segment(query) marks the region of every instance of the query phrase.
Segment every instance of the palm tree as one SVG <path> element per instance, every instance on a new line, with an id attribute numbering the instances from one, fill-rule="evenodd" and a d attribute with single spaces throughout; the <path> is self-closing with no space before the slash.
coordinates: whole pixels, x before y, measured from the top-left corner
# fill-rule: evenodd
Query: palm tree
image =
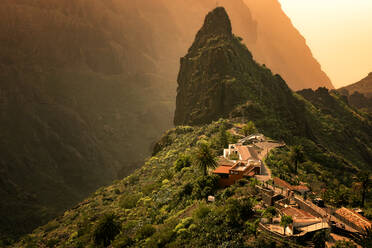
<path id="1" fill-rule="evenodd" d="M 360 188 L 361 188 L 362 192 L 361 206 L 364 207 L 365 205 L 366 195 L 369 189 L 370 183 L 371 185 L 370 172 L 361 172 L 357 175 L 355 185 Z"/>
<path id="2" fill-rule="evenodd" d="M 197 149 L 195 153 L 195 162 L 198 167 L 203 171 L 203 175 L 206 176 L 207 174 L 207 170 L 211 168 L 216 168 L 217 164 L 217 162 L 212 150 L 207 142 L 200 142 Z"/>
<path id="3" fill-rule="evenodd" d="M 281 225 L 284 229 L 284 236 L 286 232 L 286 229 L 289 225 L 293 223 L 293 220 L 291 216 L 289 216 L 285 215 L 281 217 L 280 227 Z"/>
<path id="4" fill-rule="evenodd" d="M 295 172 L 297 175 L 298 168 L 298 164 L 304 161 L 304 153 L 303 148 L 300 144 L 299 146 L 295 146 L 291 147 L 289 154 L 289 158 L 292 163 L 294 164 Z"/>

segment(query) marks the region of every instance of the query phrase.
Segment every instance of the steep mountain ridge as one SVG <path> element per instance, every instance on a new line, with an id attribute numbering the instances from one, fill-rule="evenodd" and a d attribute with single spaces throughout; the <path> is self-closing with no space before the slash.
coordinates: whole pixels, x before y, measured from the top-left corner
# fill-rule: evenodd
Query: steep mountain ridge
<path id="1" fill-rule="evenodd" d="M 279 238 L 274 240 L 264 232 L 252 233 L 248 227 L 257 222 L 262 213 L 254 208 L 259 201 L 254 181 L 244 180 L 226 189 L 218 189 L 218 176 L 202 176 L 202 172 L 192 159 L 201 144 L 211 144 L 211 148 L 221 152 L 224 143 L 237 142 L 238 138 L 225 131 L 249 120 L 254 121 L 261 132 L 272 138 L 284 138 L 288 145 L 302 144 L 306 153 L 306 162 L 299 165 L 299 170 L 304 173 L 291 178 L 315 184 L 320 195 L 323 189 L 332 193 L 346 187 L 351 187 L 352 177 L 361 170 L 372 170 L 368 164 L 371 158 L 371 119 L 350 107 L 339 94 L 324 88 L 293 93 L 279 75 L 273 75 L 270 70 L 257 64 L 249 51 L 231 31 L 231 23 L 224 8 L 220 7 L 209 13 L 188 53 L 181 61 L 175 124 L 190 124 L 194 126 L 179 126 L 166 132 L 159 142 L 153 156 L 139 169 L 130 176 L 107 187 L 103 187 L 75 207 L 46 225 L 40 227 L 13 247 L 31 246 L 40 247 L 94 247 L 105 241 L 105 246 L 120 247 L 219 247 L 223 246 L 244 247 L 274 247 L 283 245 Z M 284 160 L 277 164 L 283 172 L 289 167 Z M 211 195 L 215 195 L 215 202 L 205 203 L 205 199 Z M 285 241 L 285 247 L 299 247 L 291 242 Z M 196 99 L 189 99 L 191 93 L 195 94 Z M 212 121 L 223 117 L 231 119 Z M 274 159 L 271 153 L 267 160 Z"/>
<path id="2" fill-rule="evenodd" d="M 294 26 L 289 18 L 284 12 L 279 1 L 275 0 L 244 0 L 251 12 L 254 20 L 259 20 L 257 28 L 257 40 L 246 43 L 250 50 L 253 54 L 256 61 L 267 66 L 275 73 L 279 74 L 284 78 L 288 85 L 293 90 L 298 90 L 306 88 L 311 88 L 315 90 L 319 87 L 325 87 L 332 90 L 334 87 L 326 73 L 322 70 L 321 66 L 317 60 L 313 59 L 313 55 L 305 39 Z M 273 39 L 276 43 L 272 43 Z"/>
<path id="3" fill-rule="evenodd" d="M 350 104 L 356 108 L 365 110 L 370 113 L 372 113 L 372 73 L 369 73 L 367 77 L 364 78 L 358 82 L 341 88 L 337 90 L 341 93 L 341 94 L 347 97 Z"/>
<path id="4" fill-rule="evenodd" d="M 178 125 L 196 125 L 207 124 L 222 118 L 241 118 L 254 121 L 257 127 L 271 137 L 284 140 L 290 144 L 304 138 L 312 141 L 330 151 L 344 156 L 358 166 L 366 168 L 372 160 L 372 138 L 371 121 L 369 117 L 355 111 L 343 101 L 342 97 L 336 93 L 331 93 L 325 88 L 321 88 L 316 91 L 304 90 L 299 92 L 305 99 L 293 93 L 279 75 L 273 75 L 271 71 L 265 67 L 261 66 L 254 61 L 250 52 L 238 38 L 232 34 L 230 29 L 225 26 L 231 25 L 227 18 L 219 16 L 227 16 L 223 8 L 219 8 L 208 14 L 203 26 L 186 56 L 181 59 L 181 66 L 178 81 L 179 85 L 174 123 Z M 215 26 L 215 32 L 208 32 L 213 24 L 225 27 L 220 29 Z M 224 25 L 212 19 L 225 20 Z M 344 141 L 351 138 L 347 146 L 343 145 Z"/>
<path id="5" fill-rule="evenodd" d="M 366 76 L 366 77 L 359 81 L 353 84 L 341 88 L 338 90 L 344 90 L 342 89 L 348 90 L 349 94 L 354 94 L 352 93 L 358 92 L 365 95 L 368 98 L 372 98 L 372 72 Z"/>
<path id="6" fill-rule="evenodd" d="M 73 205 L 99 186 L 126 175 L 140 164 L 151 152 L 150 146 L 163 131 L 171 127 L 176 93 L 176 80 L 180 57 L 184 54 L 201 24 L 206 13 L 217 4 L 214 0 L 197 1 L 179 0 L 108 0 L 3 0 L 0 6 L 0 74 L 2 82 L 0 86 L 0 121 L 3 132 L 0 146 L 3 151 L 0 170 L 1 195 L 3 200 L 0 205 L 0 236 L 13 238 L 28 231 Z M 248 6 L 241 0 L 223 0 L 218 2 L 229 10 L 234 24 L 234 32 L 242 36 L 247 44 L 263 42 L 262 33 L 272 33 L 269 28 L 261 25 L 260 17 L 253 18 L 251 11 L 255 5 Z M 253 56 L 269 58 L 277 55 L 277 51 L 289 50 L 281 40 L 276 48 L 257 50 Z M 298 74 L 288 66 L 282 70 L 284 77 Z M 294 76 L 290 86 L 295 88 L 301 77 Z M 305 75 L 312 77 L 320 73 L 320 67 Z M 307 56 L 306 60 L 314 61 L 311 55 L 304 53 L 297 56 Z M 278 36 L 265 41 L 274 45 Z M 287 57 L 285 51 L 279 56 Z M 319 81 L 315 78 L 308 81 Z M 310 82 L 307 87 L 314 86 Z"/>

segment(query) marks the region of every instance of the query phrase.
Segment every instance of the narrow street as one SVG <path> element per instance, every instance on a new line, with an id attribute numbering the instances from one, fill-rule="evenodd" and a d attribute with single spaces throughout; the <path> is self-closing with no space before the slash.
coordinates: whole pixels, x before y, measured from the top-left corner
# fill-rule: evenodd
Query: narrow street
<path id="1" fill-rule="evenodd" d="M 258 157 L 262 162 L 263 163 L 261 175 L 256 175 L 257 180 L 261 181 L 262 182 L 266 182 L 272 179 L 272 175 L 271 170 L 264 162 L 264 160 L 267 156 L 271 150 L 280 147 L 285 146 L 285 144 L 283 143 L 278 143 L 270 142 L 264 141 L 266 142 L 259 142 L 254 144 L 263 150 L 258 154 Z"/>

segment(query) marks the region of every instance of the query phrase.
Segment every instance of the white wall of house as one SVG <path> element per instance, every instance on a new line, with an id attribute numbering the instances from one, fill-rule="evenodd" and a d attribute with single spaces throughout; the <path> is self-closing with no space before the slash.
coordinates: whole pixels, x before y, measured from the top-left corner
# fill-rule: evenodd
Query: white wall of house
<path id="1" fill-rule="evenodd" d="M 319 219 L 315 219 L 315 218 L 311 220 L 307 219 L 295 219 L 293 223 L 293 226 L 296 228 L 308 226 L 320 223 L 323 222 Z"/>

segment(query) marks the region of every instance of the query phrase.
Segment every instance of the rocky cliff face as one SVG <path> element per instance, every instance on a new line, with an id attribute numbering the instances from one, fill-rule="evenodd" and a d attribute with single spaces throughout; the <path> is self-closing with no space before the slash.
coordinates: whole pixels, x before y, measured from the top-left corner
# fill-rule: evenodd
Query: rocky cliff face
<path id="1" fill-rule="evenodd" d="M 206 13 L 217 5 L 215 0 L 135 0 L 89 0 L 3 0 L 0 6 L 0 79 L 0 125 L 3 131 L 0 146 L 2 150 L 0 173 L 0 194 L 2 198 L 0 205 L 0 233 L 7 237 L 26 232 L 72 205 L 93 190 L 117 177 L 123 177 L 139 165 L 150 152 L 151 143 L 165 130 L 172 126 L 177 85 L 176 81 L 180 57 L 184 55 L 196 32 L 201 25 Z M 254 4 L 248 7 L 242 0 L 223 0 L 218 2 L 227 8 L 231 14 L 232 29 L 249 45 L 258 44 L 266 40 L 259 34 L 273 32 L 261 23 L 262 16 L 252 17 Z M 255 49 L 254 56 L 258 58 L 276 57 L 279 49 L 281 57 L 286 58 L 286 50 L 292 50 L 276 37 L 272 37 L 264 44 L 271 44 L 272 49 Z M 294 76 L 290 87 L 299 88 L 297 73 L 288 66 L 283 69 L 285 77 Z M 230 59 L 225 54 L 215 53 L 208 58 Z M 220 96 L 231 101 L 241 102 L 235 95 Z M 319 81 L 311 77 L 319 72 L 319 68 L 309 74 L 309 82 Z M 298 53 L 298 57 L 305 56 L 306 60 L 314 61 L 310 54 Z M 237 69 L 231 67 L 223 68 L 214 61 L 220 71 Z M 228 113 L 231 106 L 221 105 L 224 114 Z M 253 95 L 265 94 L 257 88 Z M 313 83 L 307 83 L 305 87 L 313 87 Z M 280 60 L 272 64 L 284 64 Z M 235 53 L 242 48 L 234 47 Z M 251 56 L 246 53 L 247 62 Z M 234 67 L 240 67 L 235 61 Z M 234 94 L 240 93 L 237 88 Z M 230 35 L 230 39 L 237 39 Z"/>
<path id="2" fill-rule="evenodd" d="M 301 91 L 296 94 L 291 91 L 283 79 L 278 75 L 273 75 L 271 71 L 265 67 L 259 65 L 254 61 L 250 52 L 240 40 L 231 33 L 230 21 L 224 8 L 217 8 L 206 16 L 204 25 L 198 33 L 194 42 L 186 56 L 181 59 L 181 66 L 178 81 L 178 88 L 177 103 L 174 121 L 176 125 L 196 125 L 207 124 L 220 118 L 230 118 L 245 121 L 250 120 L 269 137 L 285 140 L 288 144 L 295 143 L 299 140 L 305 140 L 319 145 L 319 149 L 325 149 L 331 152 L 341 154 L 358 166 L 365 167 L 372 161 L 372 154 L 370 148 L 372 143 L 371 122 L 370 117 L 354 111 L 340 94 L 321 87 L 315 91 L 310 89 Z M 340 145 L 347 141 L 349 146 Z"/>
<path id="3" fill-rule="evenodd" d="M 224 8 L 220 7 L 209 13 L 205 20 L 204 25 L 198 33 L 194 42 L 186 56 L 181 59 L 181 66 L 178 78 L 177 102 L 174 123 L 178 125 L 189 124 L 193 125 L 209 123 L 214 120 L 228 117 L 238 105 L 246 104 L 247 108 L 252 109 L 252 115 L 256 115 L 267 110 L 272 112 L 287 104 L 294 105 L 287 101 L 294 101 L 291 91 L 279 75 L 273 75 L 270 70 L 257 64 L 249 51 L 239 38 L 232 34 L 230 21 Z"/>
<path id="4" fill-rule="evenodd" d="M 310 49 L 307 45 L 305 39 L 294 26 L 291 21 L 282 9 L 278 0 L 244 0 L 251 12 L 253 18 L 258 21 L 257 32 L 257 39 L 253 42 L 247 42 L 246 44 L 254 56 L 255 60 L 266 66 L 282 76 L 292 90 L 298 90 L 306 88 L 316 89 L 319 87 L 325 87 L 329 89 L 334 88 L 329 78 L 322 69 L 318 61 L 314 58 Z"/>
<path id="5" fill-rule="evenodd" d="M 334 88 L 329 78 L 322 70 L 320 65 L 313 56 L 310 49 L 307 45 L 305 39 L 293 25 L 282 9 L 278 0 L 221 0 L 217 3 L 226 9 L 230 17 L 234 33 L 243 38 L 243 41 L 251 51 L 255 60 L 260 64 L 264 64 L 274 72 L 280 74 L 288 84 L 291 89 L 296 90 L 307 88 L 315 89 L 319 87 L 326 87 L 330 89 Z M 191 5 L 189 1 L 185 0 L 171 1 L 163 0 L 172 13 L 174 13 L 175 19 L 184 34 L 182 40 L 185 40 L 184 49 L 193 41 L 194 35 L 200 27 L 207 12 L 216 7 L 216 1 L 212 0 L 198 1 L 193 1 Z M 184 52 L 179 55 L 183 56 Z"/>

